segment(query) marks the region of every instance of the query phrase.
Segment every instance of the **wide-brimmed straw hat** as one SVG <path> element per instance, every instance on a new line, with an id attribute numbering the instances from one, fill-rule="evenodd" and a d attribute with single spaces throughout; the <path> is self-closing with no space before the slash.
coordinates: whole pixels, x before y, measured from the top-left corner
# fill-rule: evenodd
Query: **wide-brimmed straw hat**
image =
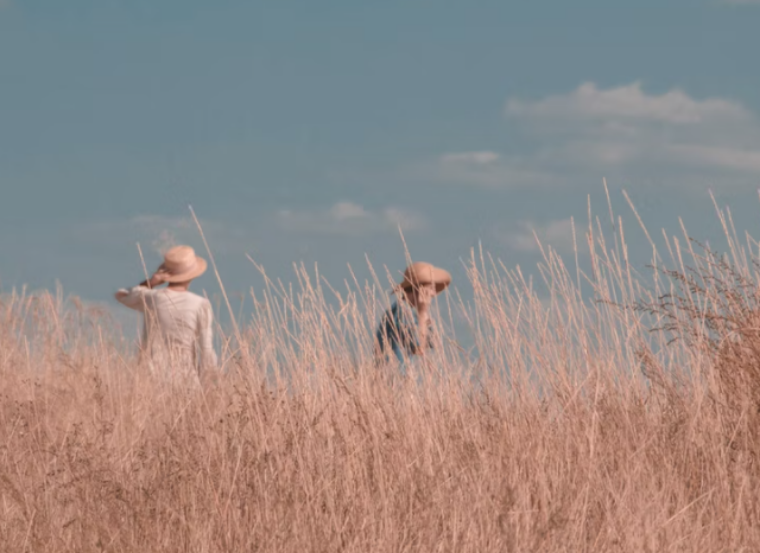
<path id="1" fill-rule="evenodd" d="M 164 281 L 170 283 L 185 282 L 196 278 L 205 272 L 208 263 L 202 258 L 196 255 L 192 247 L 188 246 L 176 246 L 167 251 L 164 256 L 164 261 L 157 271 L 162 276 Z"/>
<path id="2" fill-rule="evenodd" d="M 436 294 L 440 293 L 448 287 L 452 280 L 449 272 L 426 262 L 415 262 L 407 267 L 403 275 L 403 280 L 393 288 L 395 291 L 404 290 L 427 284 L 435 284 Z"/>

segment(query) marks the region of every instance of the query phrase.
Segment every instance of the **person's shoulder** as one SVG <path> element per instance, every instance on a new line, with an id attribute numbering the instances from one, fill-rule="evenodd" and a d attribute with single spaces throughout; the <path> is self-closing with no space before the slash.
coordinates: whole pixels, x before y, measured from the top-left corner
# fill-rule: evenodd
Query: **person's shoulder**
<path id="1" fill-rule="evenodd" d="M 210 300 L 206 297 L 192 292 L 187 293 L 191 294 L 194 299 L 199 305 L 206 306 L 211 306 L 211 304 Z"/>
<path id="2" fill-rule="evenodd" d="M 185 299 L 186 305 L 191 305 L 200 308 L 210 307 L 211 304 L 208 298 L 199 294 L 189 291 L 180 292 Z"/>
<path id="3" fill-rule="evenodd" d="M 196 313 L 213 318 L 213 310 L 212 305 L 209 299 L 203 296 L 197 295 L 199 294 L 194 294 L 193 303 Z"/>
<path id="4" fill-rule="evenodd" d="M 394 301 L 384 312 L 384 317 L 390 317 L 395 316 L 399 309 L 398 303 Z"/>

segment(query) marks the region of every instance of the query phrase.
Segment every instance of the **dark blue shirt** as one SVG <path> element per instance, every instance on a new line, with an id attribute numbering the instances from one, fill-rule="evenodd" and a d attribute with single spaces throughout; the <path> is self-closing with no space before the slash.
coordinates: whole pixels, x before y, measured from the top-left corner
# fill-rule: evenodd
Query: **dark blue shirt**
<path id="1" fill-rule="evenodd" d="M 387 350 L 391 349 L 399 361 L 403 363 L 405 358 L 409 358 L 418 352 L 420 348 L 417 331 L 418 325 L 417 311 L 404 301 L 402 306 L 399 302 L 394 302 L 390 309 L 381 318 L 376 334 L 377 341 L 381 352 L 387 356 L 391 353 Z M 432 347 L 432 327 L 428 334 L 428 347 Z"/>

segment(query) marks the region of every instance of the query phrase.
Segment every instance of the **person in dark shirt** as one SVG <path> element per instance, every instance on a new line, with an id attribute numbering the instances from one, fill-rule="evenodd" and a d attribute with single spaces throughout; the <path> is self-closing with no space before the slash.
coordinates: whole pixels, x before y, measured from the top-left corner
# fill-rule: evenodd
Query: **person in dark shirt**
<path id="1" fill-rule="evenodd" d="M 376 358 L 381 361 L 391 359 L 391 353 L 395 356 L 402 368 L 406 361 L 415 356 L 423 354 L 425 350 L 433 347 L 433 333 L 430 315 L 430 306 L 434 297 L 446 289 L 451 282 L 451 275 L 445 270 L 424 262 L 415 262 L 405 270 L 402 281 L 393 288 L 398 298 L 381 318 L 376 334 Z"/>

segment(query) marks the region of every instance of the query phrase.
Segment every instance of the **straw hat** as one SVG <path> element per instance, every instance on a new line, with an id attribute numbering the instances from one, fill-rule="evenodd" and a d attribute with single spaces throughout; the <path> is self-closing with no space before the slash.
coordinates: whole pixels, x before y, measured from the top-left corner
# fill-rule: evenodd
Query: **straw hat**
<path id="1" fill-rule="evenodd" d="M 192 248 L 188 246 L 176 246 L 167 251 L 164 256 L 164 263 L 158 268 L 157 273 L 161 275 L 164 281 L 170 283 L 185 282 L 196 278 L 205 272 L 208 263 L 202 258 L 197 256 Z"/>
<path id="2" fill-rule="evenodd" d="M 415 287 L 426 284 L 434 284 L 436 289 L 437 294 L 446 289 L 451 282 L 451 277 L 450 273 L 443 269 L 436 267 L 429 263 L 423 262 L 415 262 L 406 268 L 403 275 L 403 280 L 393 288 L 396 291 Z"/>

